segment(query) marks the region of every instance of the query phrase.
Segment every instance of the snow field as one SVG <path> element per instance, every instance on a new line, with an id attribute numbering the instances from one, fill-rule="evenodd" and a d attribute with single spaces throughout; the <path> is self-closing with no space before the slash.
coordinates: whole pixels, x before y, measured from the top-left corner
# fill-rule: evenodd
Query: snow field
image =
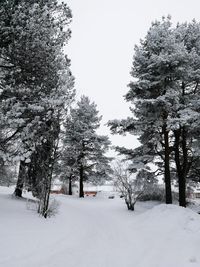
<path id="1" fill-rule="evenodd" d="M 199 251 L 200 245 L 200 216 L 189 209 L 180 208 L 174 205 L 167 205 L 150 202 L 136 203 L 136 212 L 128 212 L 122 198 L 109 199 L 102 194 L 97 195 L 97 197 L 89 197 L 82 199 L 61 195 L 55 196 L 60 203 L 60 207 L 59 212 L 56 216 L 46 220 L 40 217 L 32 210 L 27 208 L 27 204 L 25 200 L 17 200 L 11 197 L 12 189 L 0 187 L 0 212 L 1 216 L 0 225 L 0 266 L 5 267 L 65 267 L 177 267 L 200 267 L 200 261 Z"/>

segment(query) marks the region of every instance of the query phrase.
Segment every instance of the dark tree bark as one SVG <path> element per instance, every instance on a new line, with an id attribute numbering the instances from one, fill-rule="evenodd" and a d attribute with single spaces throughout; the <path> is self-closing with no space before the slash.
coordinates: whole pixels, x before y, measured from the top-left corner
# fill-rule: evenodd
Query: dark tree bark
<path id="1" fill-rule="evenodd" d="M 128 210 L 134 211 L 134 209 L 135 203 L 131 203 L 125 200 Z"/>
<path id="2" fill-rule="evenodd" d="M 83 179 L 84 171 L 83 166 L 81 165 L 79 170 L 80 174 L 79 180 L 80 178 L 79 183 L 79 196 L 80 198 L 84 197 L 83 183 Z"/>
<path id="3" fill-rule="evenodd" d="M 43 203 L 43 210 L 42 215 L 45 217 L 43 218 L 47 218 L 48 214 L 47 214 L 49 206 L 49 202 L 50 196 L 51 184 L 52 176 L 51 174 L 49 175 L 48 176 L 46 180 L 46 183 L 44 196 Z"/>
<path id="4" fill-rule="evenodd" d="M 60 125 L 55 122 L 55 124 L 52 132 L 49 136 L 48 140 L 45 143 L 43 147 L 43 154 L 44 170 L 43 177 L 45 177 L 44 181 L 44 185 L 42 188 L 42 194 L 41 199 L 43 203 L 42 204 L 42 211 L 41 213 L 44 218 L 47 218 L 48 214 L 49 203 L 51 186 L 52 180 L 53 170 L 56 156 L 56 152 L 58 147 L 58 142 L 59 126 Z M 49 126 L 53 123 L 51 122 L 50 122 Z"/>
<path id="5" fill-rule="evenodd" d="M 166 204 L 172 204 L 172 200 L 171 183 L 170 166 L 170 155 L 169 138 L 169 132 L 168 132 L 166 124 L 163 126 L 164 142 L 164 165 L 165 173 L 164 171 L 165 185 L 165 190 Z"/>
<path id="6" fill-rule="evenodd" d="M 52 121 L 47 121 L 46 124 L 47 127 L 44 132 L 46 135 L 46 140 L 39 145 L 36 149 L 31 158 L 31 162 L 29 168 L 29 175 L 28 177 L 31 188 L 33 195 L 39 199 L 39 203 L 38 212 L 45 218 L 47 218 L 49 210 L 48 211 L 49 205 L 49 201 L 51 186 L 53 171 L 56 155 L 58 144 L 59 125 L 58 125 L 57 121 L 52 119 Z"/>
<path id="7" fill-rule="evenodd" d="M 14 192 L 15 196 L 20 197 L 22 197 L 22 192 L 24 184 L 26 177 L 27 172 L 26 171 L 26 165 L 25 161 L 20 161 L 20 165 L 19 170 L 18 178 L 15 190 Z"/>
<path id="8" fill-rule="evenodd" d="M 188 154 L 186 142 L 186 133 L 184 128 L 177 130 L 174 132 L 175 140 L 175 160 L 177 172 L 179 188 L 179 205 L 183 207 L 186 207 L 186 177 L 189 169 L 188 168 Z M 182 148 L 182 158 L 183 156 L 182 163 L 180 158 L 181 154 L 181 150 L 180 145 Z M 182 141 L 181 139 L 182 137 Z"/>
<path id="9" fill-rule="evenodd" d="M 72 175 L 70 175 L 69 178 L 69 189 L 68 194 L 71 195 L 72 195 Z"/>
<path id="10" fill-rule="evenodd" d="M 38 197 L 40 201 L 38 212 L 45 218 L 47 218 L 48 214 L 49 202 L 51 186 L 54 162 L 55 159 L 54 154 L 55 147 L 54 146 L 53 139 L 52 141 L 50 137 L 49 140 L 46 141 L 41 148 L 39 152 L 40 156 L 40 162 L 37 162 L 36 169 L 41 163 L 42 167 L 39 173 L 37 173 L 36 182 L 37 180 L 37 191 Z"/>
<path id="11" fill-rule="evenodd" d="M 182 176 L 182 183 L 181 190 L 179 192 L 179 205 L 185 207 L 186 207 L 187 203 L 186 202 L 186 178 L 189 170 L 188 165 L 189 167 L 188 157 L 188 153 L 187 144 L 186 139 L 187 141 L 187 136 L 186 132 L 185 127 L 183 127 L 182 132 L 182 143 L 183 159 Z"/>
<path id="12" fill-rule="evenodd" d="M 177 169 L 177 173 L 179 186 L 179 205 L 183 207 L 186 207 L 186 177 L 189 170 L 188 165 L 188 155 L 187 144 L 186 139 L 187 139 L 185 126 L 179 128 L 179 130 L 175 131 L 175 160 Z M 182 92 L 183 100 L 182 98 L 183 103 L 181 104 L 185 105 L 184 101 L 185 91 L 185 84 L 183 81 L 182 86 Z"/>

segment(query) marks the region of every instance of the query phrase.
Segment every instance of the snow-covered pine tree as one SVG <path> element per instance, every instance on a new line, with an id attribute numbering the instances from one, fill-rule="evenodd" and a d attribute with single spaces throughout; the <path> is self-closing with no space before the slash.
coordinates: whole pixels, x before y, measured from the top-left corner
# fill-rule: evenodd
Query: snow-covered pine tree
<path id="1" fill-rule="evenodd" d="M 125 98 L 133 104 L 132 113 L 133 111 L 133 118 L 129 118 L 126 120 L 109 122 L 112 131 L 121 133 L 125 132 L 129 132 L 133 134 L 139 135 L 139 140 L 144 148 L 141 149 L 147 152 L 155 156 L 160 156 L 164 164 L 164 177 L 166 192 L 166 203 L 172 203 L 170 170 L 170 154 L 169 131 L 167 128 L 167 120 L 170 106 L 167 100 L 168 95 L 166 89 L 171 87 L 172 81 L 171 76 L 174 66 L 170 64 L 177 50 L 173 49 L 176 45 L 173 38 L 170 19 L 163 19 L 163 21 L 153 23 L 146 36 L 139 46 L 136 46 L 131 74 L 134 79 L 134 81 L 129 84 L 130 89 Z M 145 153 L 143 157 L 147 157 Z"/>
<path id="2" fill-rule="evenodd" d="M 200 127 L 200 118 L 199 97 L 200 92 L 199 88 L 200 78 L 200 73 L 199 69 L 200 61 L 200 24 L 195 21 L 191 23 L 178 24 L 174 31 L 175 31 L 177 41 L 183 45 L 185 49 L 184 53 L 185 59 L 182 65 L 177 71 L 174 76 L 176 77 L 176 85 L 171 92 L 174 99 L 172 110 L 172 114 L 168 121 L 168 127 L 173 131 L 174 137 L 174 149 L 176 168 L 178 178 L 179 190 L 179 205 L 186 207 L 186 191 L 187 179 L 192 177 L 192 172 L 194 175 L 196 167 L 197 159 L 200 156 L 198 139 Z"/>
<path id="3" fill-rule="evenodd" d="M 79 174 L 78 168 L 77 155 L 75 147 L 71 146 L 66 135 L 65 134 L 65 130 L 61 136 L 61 141 L 63 144 L 61 147 L 60 156 L 59 156 L 57 161 L 56 161 L 54 173 L 64 184 L 65 186 L 68 182 L 67 190 L 68 190 L 67 194 L 72 195 L 72 187 L 74 183 L 78 180 Z"/>
<path id="4" fill-rule="evenodd" d="M 7 142 L 19 137 L 22 142 L 18 142 L 18 147 L 10 146 L 10 153 L 17 154 L 25 154 L 23 144 L 34 135 L 38 125 L 43 122 L 43 117 L 51 110 L 48 106 L 54 101 L 54 105 L 59 103 L 58 96 L 63 98 L 62 91 L 58 92 L 57 87 L 59 83 L 62 89 L 64 79 L 69 80 L 70 75 L 69 66 L 69 61 L 65 60 L 64 56 L 61 52 L 63 46 L 71 36 L 67 26 L 71 19 L 71 14 L 69 9 L 65 4 L 60 5 L 55 1 L 16 1 L 3 1 L 0 11 L 2 16 L 1 38 L 10 39 L 1 50 L 0 58 L 3 66 L 11 66 L 8 68 L 3 68 L 2 75 L 1 106 L 2 110 L 1 115 L 1 119 L 9 130 L 8 137 L 4 139 Z M 65 90 L 66 96 L 68 90 Z"/>
<path id="5" fill-rule="evenodd" d="M 4 1 L 0 8 L 0 12 L 2 16 L 2 29 L 0 39 L 5 37 L 9 40 L 3 44 L 0 51 L 2 84 L 0 97 L 1 103 L 1 121 L 6 125 L 5 136 L 3 143 L 9 145 L 9 156 L 20 158 L 22 166 L 26 164 L 31 165 L 31 155 L 39 152 L 44 153 L 44 146 L 49 152 L 48 159 L 50 159 L 54 150 L 53 145 L 58 137 L 58 133 L 55 134 L 58 128 L 57 123 L 61 119 L 63 108 L 68 105 L 74 95 L 73 86 L 73 78 L 69 69 L 69 61 L 63 52 L 63 47 L 67 42 L 70 36 L 70 32 L 68 25 L 71 20 L 71 12 L 67 5 L 54 0 L 14 1 Z M 47 149 L 47 143 L 50 141 L 52 147 Z"/>
<path id="6" fill-rule="evenodd" d="M 118 121 L 116 120 L 109 123 L 112 131 L 120 133 L 129 132 L 139 135 L 139 139 L 142 145 L 146 147 L 152 147 L 151 153 L 160 157 L 163 162 L 164 168 L 166 195 L 166 203 L 172 203 L 171 190 L 170 158 L 175 160 L 179 186 L 179 202 L 181 206 L 186 206 L 186 200 L 185 190 L 186 186 L 186 178 L 192 165 L 193 160 L 199 149 L 194 147 L 194 143 L 198 144 L 197 137 L 197 133 L 199 130 L 199 47 L 199 24 L 195 22 L 188 24 L 179 25 L 175 28 L 172 28 L 170 18 L 164 19 L 160 22 L 153 23 L 145 38 L 138 47 L 136 45 L 132 71 L 131 73 L 134 79 L 130 84 L 130 89 L 126 96 L 126 100 L 132 102 L 134 106 L 132 110 L 134 117 L 126 120 Z"/>
<path id="7" fill-rule="evenodd" d="M 70 149 L 73 151 L 73 159 L 74 163 L 73 165 L 75 176 L 78 170 L 79 182 L 79 197 L 84 197 L 83 182 L 90 177 L 94 178 L 95 177 L 99 179 L 105 178 L 106 174 L 110 169 L 109 165 L 110 159 L 105 154 L 109 148 L 110 142 L 107 136 L 98 135 L 96 131 L 100 127 L 101 116 L 98 116 L 98 112 L 95 104 L 90 102 L 89 98 L 85 96 L 82 96 L 76 107 L 72 108 L 69 116 L 66 121 L 65 126 L 65 135 L 63 140 L 64 150 L 64 155 L 71 155 Z M 64 162 L 66 160 L 62 157 Z M 68 160 L 68 157 L 65 158 Z"/>

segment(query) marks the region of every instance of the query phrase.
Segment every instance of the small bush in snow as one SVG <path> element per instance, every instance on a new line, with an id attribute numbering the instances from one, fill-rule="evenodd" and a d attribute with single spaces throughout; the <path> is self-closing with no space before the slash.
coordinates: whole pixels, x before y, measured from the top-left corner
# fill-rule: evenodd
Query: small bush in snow
<path id="1" fill-rule="evenodd" d="M 38 202 L 38 213 L 46 218 L 49 217 L 56 216 L 54 215 L 58 214 L 60 204 L 57 200 L 53 199 L 51 200 L 50 200 L 48 208 L 45 212 L 45 217 L 44 214 L 41 214 L 40 209 L 41 211 L 43 207 L 42 207 L 41 203 Z"/>
<path id="2" fill-rule="evenodd" d="M 153 186 L 155 187 L 150 188 L 144 192 L 139 196 L 138 200 L 143 201 L 159 201 L 164 202 L 165 200 L 165 192 L 164 188 L 160 188 L 157 186 Z"/>
<path id="3" fill-rule="evenodd" d="M 127 206 L 128 210 L 134 210 L 135 204 L 140 196 L 144 190 L 144 184 L 143 180 L 139 179 L 137 179 L 137 175 L 133 173 L 130 172 L 128 167 L 126 164 L 124 165 L 121 163 L 119 161 L 114 169 L 115 181 L 115 185 L 117 189 L 124 198 L 125 202 Z"/>
<path id="4" fill-rule="evenodd" d="M 52 202 L 51 200 L 47 211 L 47 217 L 51 217 L 56 215 L 57 213 L 58 215 L 59 209 L 60 204 L 57 200 L 53 199 Z"/>
<path id="5" fill-rule="evenodd" d="M 142 168 L 139 169 L 134 172 L 133 171 L 132 165 L 125 164 L 118 162 L 114 170 L 115 178 L 115 185 L 117 189 L 124 198 L 128 209 L 130 210 L 134 210 L 135 203 L 139 200 L 158 200 L 162 201 L 164 198 L 164 192 L 159 190 L 159 188 L 157 184 L 157 180 L 155 177 L 154 173 L 152 172 L 147 168 L 146 169 Z"/>
<path id="6" fill-rule="evenodd" d="M 39 202 L 36 200 L 31 199 L 27 199 L 26 202 L 26 208 L 29 210 L 37 211 L 38 209 Z"/>

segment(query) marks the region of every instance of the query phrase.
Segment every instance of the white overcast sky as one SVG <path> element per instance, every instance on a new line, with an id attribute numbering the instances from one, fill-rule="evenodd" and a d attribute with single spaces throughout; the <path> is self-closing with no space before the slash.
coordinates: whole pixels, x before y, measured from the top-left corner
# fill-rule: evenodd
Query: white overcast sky
<path id="1" fill-rule="evenodd" d="M 83 94 L 90 97 L 97 105 L 101 115 L 103 115 L 103 120 L 102 124 L 105 124 L 108 120 L 125 118 L 130 115 L 129 104 L 124 101 L 123 96 L 128 90 L 127 85 L 131 79 L 130 74 L 135 44 L 139 44 L 139 40 L 144 37 L 152 22 L 156 19 L 160 19 L 164 16 L 171 15 L 173 22 L 180 22 L 191 21 L 194 17 L 198 22 L 200 18 L 200 0 L 137 0 L 65 0 L 71 9 L 73 16 L 73 21 L 71 25 L 72 37 L 66 49 L 66 52 L 71 60 L 72 65 L 71 68 L 76 80 L 77 99 Z M 137 140 L 132 136 L 125 137 L 111 136 L 111 140 L 113 144 L 132 148 L 137 145 Z M 107 127 L 101 127 L 101 133 L 105 134 L 109 134 Z"/>

